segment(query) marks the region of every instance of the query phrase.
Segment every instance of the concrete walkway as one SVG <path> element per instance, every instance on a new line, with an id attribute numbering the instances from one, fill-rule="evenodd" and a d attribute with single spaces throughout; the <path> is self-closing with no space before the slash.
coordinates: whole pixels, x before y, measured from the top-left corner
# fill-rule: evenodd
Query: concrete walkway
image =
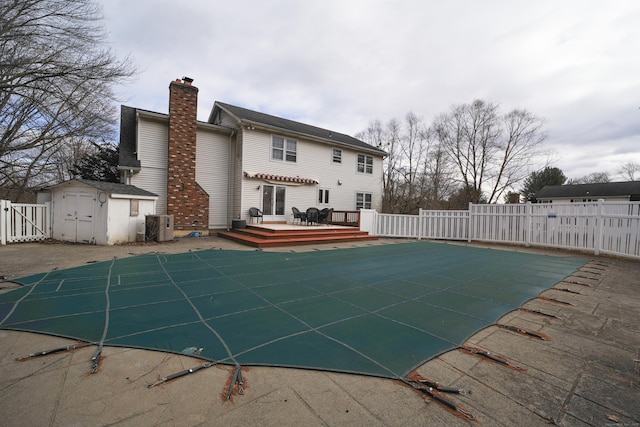
<path id="1" fill-rule="evenodd" d="M 198 365 L 200 361 L 184 356 L 127 348 L 105 348 L 99 373 L 90 374 L 91 360 L 96 348 L 84 348 L 16 362 L 15 358 L 74 343 L 67 339 L 0 329 L 0 424 L 4 426 L 131 425 L 195 426 L 200 425 L 331 425 L 466 425 L 470 422 L 412 389 L 391 380 L 352 375 L 279 368 L 244 367 L 245 392 L 227 401 L 222 396 L 231 374 L 230 368 L 215 366 L 151 389 L 146 387 L 160 378 Z M 640 426 L 640 262 L 564 252 L 492 247 L 496 249 L 525 251 L 591 259 L 578 273 L 541 295 L 564 303 L 536 298 L 523 306 L 530 311 L 518 310 L 505 315 L 499 323 L 539 332 L 551 338 L 545 341 L 495 326 L 479 331 L 466 344 L 509 359 L 511 367 L 461 350 L 450 351 L 418 368 L 420 375 L 448 386 L 472 391 L 467 395 L 449 394 L 444 397 L 472 413 L 479 425 Z M 253 250 L 213 236 L 164 243 L 104 247 L 54 243 L 27 243 L 0 247 L 0 291 L 5 292 L 15 286 L 9 280 L 30 274 L 150 252 L 173 253 L 212 248 Z M 328 250 L 357 244 L 324 245 L 273 249 L 280 251 Z M 398 244 L 403 240 L 382 240 L 359 245 Z"/>

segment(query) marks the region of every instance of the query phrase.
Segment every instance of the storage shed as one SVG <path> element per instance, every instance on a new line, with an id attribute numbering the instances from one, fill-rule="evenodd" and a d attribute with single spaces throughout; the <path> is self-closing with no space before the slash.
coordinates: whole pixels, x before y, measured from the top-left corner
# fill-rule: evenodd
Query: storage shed
<path id="1" fill-rule="evenodd" d="M 39 201 L 46 201 L 48 197 L 52 203 L 52 223 L 51 238 L 59 240 L 91 244 L 108 245 L 144 240 L 145 216 L 154 213 L 157 195 L 131 185 L 80 179 L 73 179 L 48 188 L 46 192 L 39 194 Z"/>

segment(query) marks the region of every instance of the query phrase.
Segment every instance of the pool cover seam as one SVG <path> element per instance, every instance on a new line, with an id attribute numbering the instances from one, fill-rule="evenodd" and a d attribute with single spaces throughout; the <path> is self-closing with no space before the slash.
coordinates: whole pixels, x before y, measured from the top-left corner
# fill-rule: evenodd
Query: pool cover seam
<path id="1" fill-rule="evenodd" d="M 200 320 L 218 339 L 223 346 L 229 357 L 235 364 L 237 366 L 239 365 L 237 361 L 234 357 L 229 348 L 227 344 L 217 331 L 207 323 L 203 317 L 200 312 L 185 292 L 181 288 L 173 279 L 171 275 L 168 273 L 159 257 L 158 256 L 158 261 L 161 267 L 169 279 L 176 288 L 182 293 L 184 297 L 195 312 Z"/>
<path id="2" fill-rule="evenodd" d="M 7 319 L 13 314 L 19 304 L 32 293 L 41 282 L 48 276 L 50 272 L 47 272 L 40 280 L 33 285 L 31 285 L 31 289 L 28 292 L 15 302 L 12 308 L 6 316 L 0 322 L 0 326 L 2 326 Z"/>
<path id="3" fill-rule="evenodd" d="M 324 337 L 341 345 L 386 371 L 390 373 L 392 377 L 402 379 L 402 377 L 396 374 L 388 368 L 374 359 L 343 342 L 332 337 L 322 332 L 290 313 L 284 310 L 253 291 L 252 289 L 245 287 L 248 291 L 253 293 L 260 298 L 273 307 L 285 314 L 296 320 L 307 327 L 308 331 L 298 331 L 301 332 L 308 332 L 312 331 Z M 205 264 L 209 265 L 218 272 L 216 267 L 203 260 Z M 280 337 L 277 339 L 271 341 L 276 342 L 286 337 Z M 271 342 L 267 342 L 260 346 L 261 347 L 271 344 Z M 238 284 L 244 287 L 239 281 Z"/>

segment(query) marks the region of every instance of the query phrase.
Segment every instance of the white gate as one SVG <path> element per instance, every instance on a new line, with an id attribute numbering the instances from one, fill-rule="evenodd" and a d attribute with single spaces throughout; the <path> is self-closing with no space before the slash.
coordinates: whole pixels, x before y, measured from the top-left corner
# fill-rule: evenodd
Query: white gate
<path id="1" fill-rule="evenodd" d="M 29 204 L 15 203 L 5 200 L 0 200 L 0 244 L 4 245 L 8 243 L 34 241 L 43 240 L 50 237 L 51 216 L 50 203 L 40 204 Z"/>

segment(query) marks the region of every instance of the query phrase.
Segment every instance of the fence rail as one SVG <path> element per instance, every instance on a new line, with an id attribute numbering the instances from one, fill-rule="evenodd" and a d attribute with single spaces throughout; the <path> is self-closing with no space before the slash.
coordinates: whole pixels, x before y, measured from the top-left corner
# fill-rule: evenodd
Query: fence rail
<path id="1" fill-rule="evenodd" d="M 393 237 L 480 241 L 558 248 L 604 253 L 640 259 L 640 202 L 600 202 L 481 205 L 470 204 L 467 211 L 446 211 L 420 210 L 419 215 L 380 214 L 373 210 L 363 211 L 363 223 L 370 228 L 365 230 L 380 237 Z"/>

